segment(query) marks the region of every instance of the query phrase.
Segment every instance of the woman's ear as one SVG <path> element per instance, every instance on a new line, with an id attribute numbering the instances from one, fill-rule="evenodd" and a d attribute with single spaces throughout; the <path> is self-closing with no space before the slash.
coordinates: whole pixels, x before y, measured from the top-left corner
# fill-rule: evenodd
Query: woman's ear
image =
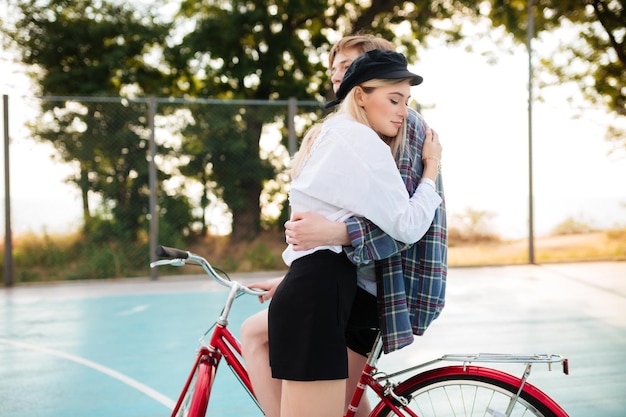
<path id="1" fill-rule="evenodd" d="M 356 102 L 359 107 L 362 107 L 364 104 L 366 95 L 364 91 L 360 86 L 356 86 L 355 88 L 354 97 Z"/>

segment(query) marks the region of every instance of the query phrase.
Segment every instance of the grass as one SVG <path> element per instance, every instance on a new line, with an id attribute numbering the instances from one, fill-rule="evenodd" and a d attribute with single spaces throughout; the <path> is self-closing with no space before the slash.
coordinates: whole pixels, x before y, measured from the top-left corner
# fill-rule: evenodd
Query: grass
<path id="1" fill-rule="evenodd" d="M 109 244 L 91 248 L 83 243 L 79 235 L 65 236 L 47 236 L 28 235 L 15 240 L 14 247 L 14 283 L 85 279 L 149 276 L 147 244 L 118 246 Z M 205 257 L 215 266 L 227 272 L 282 271 L 286 269 L 281 256 L 285 243 L 282 231 L 263 233 L 254 240 L 236 243 L 232 242 L 229 236 L 211 236 L 197 241 L 186 249 Z M 564 234 L 535 238 L 535 263 L 570 262 L 601 260 L 613 260 L 626 261 L 626 229 Z M 467 266 L 525 264 L 529 262 L 528 239 L 506 241 L 490 236 L 480 236 L 464 235 L 462 239 L 451 235 L 448 255 L 449 267 Z M 172 273 L 187 273 L 179 269 L 172 269 Z"/>
<path id="2" fill-rule="evenodd" d="M 282 232 L 262 232 L 255 240 L 234 243 L 229 236 L 210 236 L 198 241 L 187 249 L 204 257 L 213 264 L 228 272 L 249 272 L 263 270 L 282 270 L 287 268 L 282 259 L 282 251 L 286 248 L 285 238 Z"/>
<path id="3" fill-rule="evenodd" d="M 229 271 L 247 272 L 257 270 L 281 270 L 286 268 L 282 262 L 281 254 L 285 247 L 283 232 L 266 232 L 253 241 L 233 244 L 228 237 L 210 237 L 196 244 L 190 249 Z M 551 262 L 570 262 L 594 260 L 626 260 L 626 229 L 610 231 L 566 234 L 554 236 L 536 237 L 534 245 L 536 263 Z M 451 240 L 448 255 L 449 266 L 503 265 L 529 263 L 528 239 L 506 241 L 482 236 L 472 239 L 466 236 L 461 243 Z"/>
<path id="4" fill-rule="evenodd" d="M 534 257 L 536 263 L 585 261 L 592 260 L 626 260 L 626 229 L 614 231 L 596 232 L 540 237 L 536 238 L 534 244 Z M 475 243 L 468 243 L 449 247 L 449 266 L 467 266 L 529 263 L 529 243 L 527 238 L 522 240 Z"/>

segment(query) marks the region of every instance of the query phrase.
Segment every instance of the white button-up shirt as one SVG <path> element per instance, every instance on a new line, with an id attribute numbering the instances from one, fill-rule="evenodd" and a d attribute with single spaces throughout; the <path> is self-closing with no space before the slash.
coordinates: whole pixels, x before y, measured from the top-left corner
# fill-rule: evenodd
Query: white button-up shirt
<path id="1" fill-rule="evenodd" d="M 407 243 L 416 242 L 425 234 L 431 223 L 436 209 L 443 200 L 429 184 L 420 184 L 413 196 L 409 196 L 388 145 L 370 128 L 356 121 L 346 114 L 339 114 L 325 121 L 300 171 L 292 181 L 289 197 L 292 212 L 312 212 L 322 215 L 332 221 L 342 221 L 350 217 L 359 216 L 367 218 L 396 240 Z M 306 251 L 295 251 L 290 244 L 283 253 L 283 259 L 288 266 L 296 259 L 320 249 L 330 249 L 337 253 L 342 251 L 342 246 L 322 246 Z"/>

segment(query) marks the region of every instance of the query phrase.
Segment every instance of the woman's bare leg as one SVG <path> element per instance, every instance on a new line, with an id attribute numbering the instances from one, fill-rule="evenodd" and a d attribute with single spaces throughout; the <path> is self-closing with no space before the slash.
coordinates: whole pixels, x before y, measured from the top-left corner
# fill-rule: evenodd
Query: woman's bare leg
<path id="1" fill-rule="evenodd" d="M 267 417 L 279 417 L 281 404 L 281 380 L 272 378 L 269 363 L 268 322 L 268 310 L 264 309 L 248 318 L 242 323 L 240 335 L 242 348 L 242 355 L 245 361 L 248 373 L 257 399 Z"/>
<path id="2" fill-rule="evenodd" d="M 367 358 L 348 348 L 348 355 L 349 377 L 346 384 L 345 405 L 344 414 L 349 405 L 365 365 Z M 371 411 L 371 407 L 367 396 L 364 394 L 360 402 L 355 417 L 367 417 Z"/>
<path id="3" fill-rule="evenodd" d="M 343 415 L 345 386 L 346 379 L 336 380 L 308 381 L 304 382 L 300 381 L 291 381 L 283 380 L 282 385 L 281 410 L 281 417 L 340 417 Z"/>

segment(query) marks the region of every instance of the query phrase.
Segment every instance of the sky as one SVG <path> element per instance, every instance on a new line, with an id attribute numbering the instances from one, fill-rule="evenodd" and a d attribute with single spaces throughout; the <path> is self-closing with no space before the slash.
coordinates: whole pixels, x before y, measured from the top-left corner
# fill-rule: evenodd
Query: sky
<path id="1" fill-rule="evenodd" d="M 505 237 L 528 236 L 529 196 L 528 56 L 525 49 L 511 55 L 500 55 L 497 65 L 489 65 L 483 56 L 466 52 L 458 48 L 434 48 L 427 51 L 412 68 L 425 78 L 423 83 L 411 92 L 424 106 L 422 113 L 428 122 L 439 134 L 443 147 L 443 171 L 447 205 L 451 212 L 463 214 L 469 209 L 493 212 L 494 229 Z M 534 99 L 532 107 L 533 189 L 535 234 L 548 234 L 565 219 L 572 218 L 600 228 L 609 228 L 626 223 L 626 189 L 623 185 L 626 178 L 626 159 L 623 153 L 609 157 L 611 145 L 603 138 L 610 119 L 602 109 L 586 109 L 572 108 L 567 98 L 572 86 L 542 90 L 543 102 Z"/>
<path id="2" fill-rule="evenodd" d="M 438 133 L 443 146 L 443 174 L 448 216 L 457 218 L 471 210 L 488 212 L 488 226 L 504 238 L 521 238 L 528 235 L 529 191 L 528 143 L 528 56 L 523 48 L 513 54 L 501 54 L 496 65 L 489 65 L 484 56 L 451 46 L 438 46 L 423 52 L 410 68 L 424 77 L 424 83 L 411 89 L 413 97 L 423 105 L 422 115 Z M 603 137 L 610 118 L 600 109 L 587 109 L 581 115 L 567 101 L 568 88 L 564 87 L 543 91 L 545 102 L 534 101 L 532 133 L 533 157 L 534 234 L 547 235 L 559 224 L 570 218 L 601 228 L 626 227 L 626 192 L 626 156 L 609 157 L 610 146 Z M 0 62 L 0 93 L 10 96 L 10 135 L 12 139 L 10 153 L 13 233 L 36 232 L 61 233 L 78 229 L 82 216 L 79 192 L 62 181 L 71 173 L 71 168 L 51 161 L 52 148 L 28 139 L 28 130 L 19 123 L 32 110 L 19 105 L 29 93 L 27 78 L 5 55 Z M 0 188 L 4 197 L 4 181 Z"/>

